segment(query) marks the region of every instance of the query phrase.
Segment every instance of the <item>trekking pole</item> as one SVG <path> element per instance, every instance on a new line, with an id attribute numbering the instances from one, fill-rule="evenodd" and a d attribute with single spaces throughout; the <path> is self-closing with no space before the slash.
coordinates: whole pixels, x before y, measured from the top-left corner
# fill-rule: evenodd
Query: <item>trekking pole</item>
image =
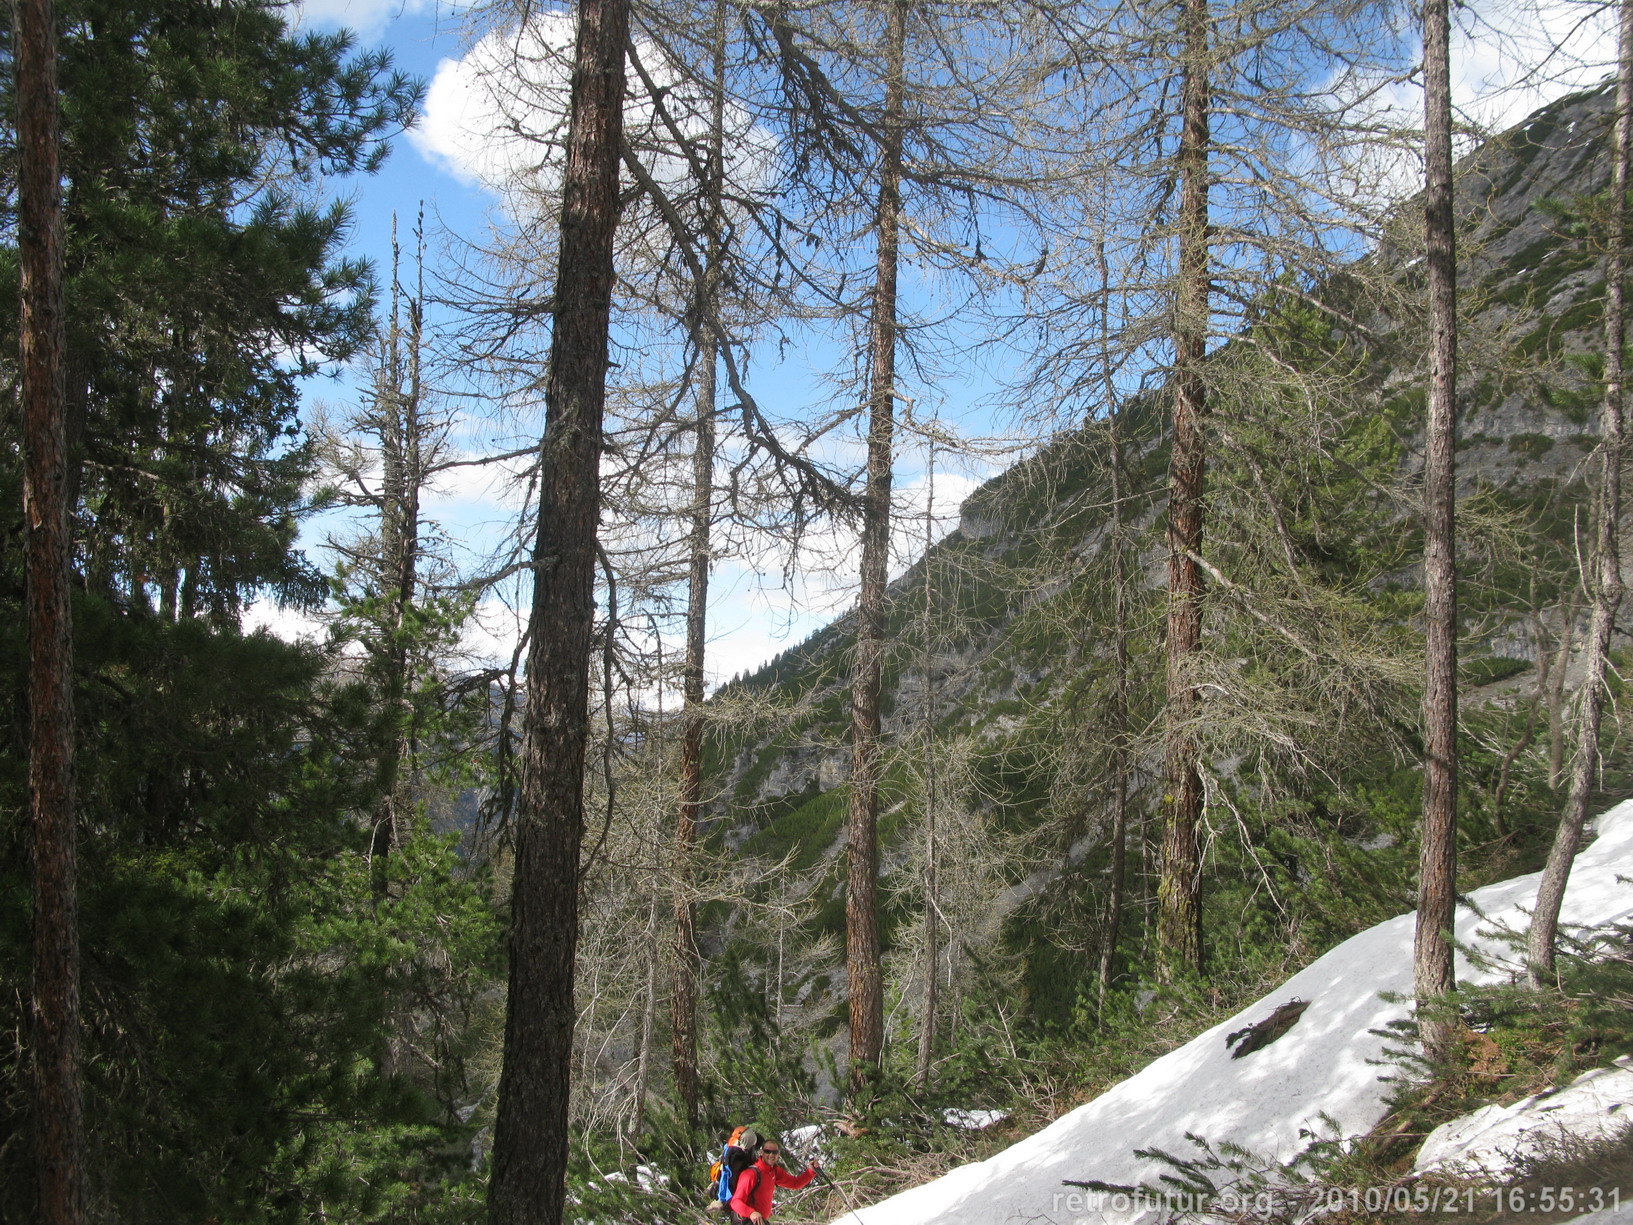
<path id="1" fill-rule="evenodd" d="M 862 1221 L 859 1211 L 844 1188 L 830 1179 L 822 1169 L 818 1168 L 816 1171 L 817 1179 L 831 1189 L 839 1194 L 847 1209 L 847 1215 L 855 1216 L 858 1222 Z"/>

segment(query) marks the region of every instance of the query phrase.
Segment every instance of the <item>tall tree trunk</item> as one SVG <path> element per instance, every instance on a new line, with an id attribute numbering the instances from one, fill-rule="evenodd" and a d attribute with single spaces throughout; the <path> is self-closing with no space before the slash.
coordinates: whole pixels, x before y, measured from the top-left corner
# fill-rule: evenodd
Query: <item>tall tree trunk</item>
<path id="1" fill-rule="evenodd" d="M 929 1087 L 935 1048 L 937 1017 L 940 1005 L 939 993 L 940 931 L 941 918 L 939 906 L 939 840 L 936 819 L 936 784 L 933 762 L 927 762 L 925 793 L 926 819 L 923 884 L 925 892 L 923 920 L 925 990 L 918 1037 L 917 1080 L 922 1091 Z M 927 754 L 934 749 L 927 741 Z"/>
<path id="2" fill-rule="evenodd" d="M 1098 989 L 1099 1008 L 1103 1009 L 1113 978 L 1123 914 L 1127 872 L 1128 800 L 1129 783 L 1128 712 L 1127 580 L 1120 522 L 1114 520 L 1112 540 L 1115 612 L 1114 673 L 1110 715 L 1112 723 L 1112 812 L 1108 890 Z M 1121 464 L 1120 448 L 1114 441 L 1114 467 Z M 1114 499 L 1122 496 L 1114 491 Z"/>
<path id="3" fill-rule="evenodd" d="M 1575 645 L 1579 593 L 1574 584 L 1567 594 L 1561 609 L 1559 638 L 1553 649 L 1551 666 L 1548 670 L 1545 689 L 1548 711 L 1549 732 L 1548 783 L 1551 790 L 1558 791 L 1564 783 L 1566 686 L 1571 658 Z"/>
<path id="4" fill-rule="evenodd" d="M 883 991 L 877 897 L 877 824 L 880 769 L 882 671 L 892 488 L 898 269 L 904 100 L 906 5 L 903 0 L 887 0 L 885 113 L 883 118 L 879 189 L 875 224 L 877 249 L 870 346 L 870 419 L 863 512 L 855 667 L 852 689 L 852 777 L 848 827 L 846 921 L 849 1010 L 850 1083 L 853 1094 L 861 1090 L 878 1067 L 883 1051 Z"/>
<path id="5" fill-rule="evenodd" d="M 1116 388 L 1111 366 L 1110 275 L 1103 237 L 1097 244 L 1098 274 L 1107 299 L 1101 313 L 1102 400 L 1106 416 L 1112 488 L 1110 548 L 1112 553 L 1113 608 L 1113 679 L 1109 717 L 1112 742 L 1113 802 L 1107 906 L 1099 972 L 1098 1007 L 1103 1011 L 1112 980 L 1124 905 L 1126 881 L 1129 750 L 1128 703 L 1129 663 L 1128 579 L 1124 535 L 1124 506 L 1126 479 Z"/>
<path id="6" fill-rule="evenodd" d="M 712 330 L 705 326 L 698 334 L 699 377 L 694 458 L 694 501 L 689 570 L 686 651 L 683 672 L 683 705 L 679 795 L 673 853 L 674 882 L 673 933 L 675 959 L 672 993 L 672 1058 L 675 1089 L 689 1125 L 697 1125 L 702 1102 L 698 1065 L 698 1019 L 701 954 L 697 941 L 694 889 L 699 817 L 703 795 L 704 671 L 712 509 L 714 436 L 712 416 L 716 392 L 716 344 Z"/>
<path id="7" fill-rule="evenodd" d="M 1456 283 L 1451 140 L 1448 0 L 1425 0 L 1423 11 L 1426 167 L 1425 212 L 1429 323 L 1429 387 L 1424 489 L 1426 648 L 1424 800 L 1414 960 L 1415 992 L 1420 1006 L 1455 989 L 1453 950 L 1450 938 L 1455 916 L 1457 755 L 1455 491 Z M 1449 1054 L 1455 1033 L 1449 1019 L 1431 1014 L 1420 1018 L 1420 1031 L 1426 1052 L 1438 1057 Z"/>
<path id="8" fill-rule="evenodd" d="M 379 515 L 381 589 L 387 603 L 375 646 L 380 670 L 382 735 L 376 763 L 377 804 L 371 833 L 370 864 L 372 892 L 378 902 L 388 898 L 391 860 L 406 832 L 413 806 L 413 764 L 415 747 L 414 674 L 411 616 L 417 597 L 421 494 L 426 480 L 422 451 L 422 367 L 424 283 L 423 216 L 416 230 L 417 289 L 405 308 L 396 215 L 392 221 L 391 319 L 376 375 L 373 417 L 377 422 L 383 463 Z M 391 1020 L 380 1061 L 380 1074 L 388 1079 L 400 1076 L 411 1053 L 410 1037 L 416 1000 L 410 993 L 398 990 L 388 1004 Z"/>
<path id="9" fill-rule="evenodd" d="M 704 671 L 707 635 L 707 604 L 711 557 L 718 354 L 719 286 L 723 242 L 724 86 L 726 43 L 726 9 L 724 0 L 717 0 L 714 11 L 711 128 L 708 154 L 707 213 L 703 278 L 696 287 L 692 326 L 697 368 L 694 439 L 692 528 L 689 551 L 680 780 L 674 847 L 674 963 L 671 1050 L 675 1091 L 689 1126 L 696 1127 L 701 1116 L 701 1088 L 698 1067 L 698 1018 L 701 953 L 697 943 L 694 884 L 698 821 L 703 798 Z"/>
<path id="10" fill-rule="evenodd" d="M 19 193 L 17 221 L 21 268 L 20 352 L 29 645 L 29 772 L 33 868 L 32 976 L 29 1021 L 32 1058 L 36 1218 L 44 1225 L 79 1225 L 86 1213 L 83 1095 L 80 1052 L 79 965 L 70 586 L 71 561 L 64 383 L 63 227 L 59 170 L 60 126 L 57 85 L 56 15 L 51 0 L 16 0 L 13 17 Z"/>
<path id="11" fill-rule="evenodd" d="M 1202 968 L 1201 859 L 1199 832 L 1203 802 L 1196 724 L 1199 716 L 1199 695 L 1192 675 L 1201 641 L 1204 586 L 1200 558 L 1204 526 L 1206 389 L 1203 369 L 1209 317 L 1209 186 L 1210 98 L 1207 0 L 1185 0 L 1183 14 L 1184 64 L 1182 133 L 1178 157 L 1182 188 L 1179 222 L 1178 281 L 1174 311 L 1173 434 L 1168 507 L 1169 587 L 1166 706 L 1167 776 L 1158 893 L 1157 948 L 1159 976 L 1165 981 Z"/>
<path id="12" fill-rule="evenodd" d="M 1542 987 L 1554 977 L 1558 921 L 1566 884 L 1578 849 L 1599 761 L 1598 746 L 1615 618 L 1624 595 L 1619 548 L 1624 412 L 1625 289 L 1628 233 L 1627 197 L 1630 163 L 1633 159 L 1633 0 L 1621 0 L 1617 100 L 1611 182 L 1611 209 L 1606 268 L 1604 388 L 1596 534 L 1592 562 L 1594 577 L 1587 676 L 1581 689 L 1581 709 L 1567 801 L 1541 881 L 1528 940 L 1528 975 L 1533 986 Z"/>
<path id="13" fill-rule="evenodd" d="M 400 260 L 395 216 L 393 220 L 392 316 L 383 359 L 376 377 L 375 411 L 380 421 L 382 468 L 380 519 L 382 566 L 388 600 L 382 647 L 384 714 L 389 723 L 376 768 L 380 795 L 371 837 L 371 859 L 377 891 L 384 892 L 386 863 L 401 839 L 412 794 L 402 777 L 403 763 L 409 756 L 413 732 L 412 669 L 408 623 L 417 593 L 421 493 L 425 478 L 421 449 L 423 283 L 409 304 L 406 330 L 402 322 Z M 423 249 L 417 254 L 423 282 Z"/>
<path id="14" fill-rule="evenodd" d="M 932 557 L 935 498 L 935 455 L 933 437 L 929 450 L 924 546 L 923 599 L 921 627 L 924 690 L 921 723 L 924 760 L 925 859 L 923 873 L 924 902 L 923 921 L 925 991 L 919 1029 L 917 1079 L 921 1091 L 929 1088 L 934 1053 L 939 996 L 940 929 L 938 859 L 940 851 L 937 824 L 937 773 L 935 757 L 935 719 L 936 709 L 932 645 L 933 615 Z"/>
<path id="15" fill-rule="evenodd" d="M 515 819 L 515 859 L 509 951 L 510 981 L 488 1207 L 494 1225 L 557 1224 L 563 1219 L 574 1015 L 574 988 L 588 711 L 588 668 L 592 643 L 599 480 L 617 217 L 628 0 L 580 0 L 573 75 L 544 436 L 542 443 L 520 792 Z"/>

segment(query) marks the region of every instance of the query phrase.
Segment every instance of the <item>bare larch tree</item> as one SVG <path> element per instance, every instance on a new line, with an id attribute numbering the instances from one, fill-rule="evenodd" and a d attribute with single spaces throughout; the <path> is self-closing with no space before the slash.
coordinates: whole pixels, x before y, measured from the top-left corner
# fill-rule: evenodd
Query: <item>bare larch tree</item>
<path id="1" fill-rule="evenodd" d="M 514 820 L 515 858 L 509 950 L 510 982 L 489 1194 L 489 1216 L 496 1225 L 559 1225 L 564 1211 L 583 805 L 601 459 L 623 124 L 624 62 L 629 29 L 629 0 L 580 0 L 575 48 L 546 397 L 546 424 L 540 454 L 539 509 L 533 568 L 520 793 Z"/>
<path id="2" fill-rule="evenodd" d="M 675 1092 L 689 1125 L 697 1125 L 702 1100 L 698 1070 L 698 1009 L 701 956 L 697 943 L 694 886 L 698 820 L 703 800 L 704 673 L 714 494 L 715 416 L 719 357 L 720 284 L 725 224 L 723 211 L 726 0 L 714 4 L 709 138 L 705 156 L 703 276 L 695 285 L 690 326 L 696 371 L 692 501 L 686 597 L 686 634 L 679 788 L 674 848 L 674 929 L 675 961 L 672 994 L 672 1060 Z"/>
<path id="3" fill-rule="evenodd" d="M 1181 18 L 1183 29 L 1182 127 L 1177 159 L 1182 194 L 1178 230 L 1178 279 L 1173 310 L 1172 431 L 1168 510 L 1169 602 L 1167 625 L 1166 786 L 1158 895 L 1157 935 L 1159 974 L 1165 979 L 1202 968 L 1201 853 L 1199 834 L 1204 799 L 1196 725 L 1199 697 L 1192 674 L 1194 657 L 1201 648 L 1204 583 L 1200 558 L 1203 541 L 1207 395 L 1203 367 L 1209 323 L 1209 16 L 1207 0 L 1185 0 Z"/>
<path id="4" fill-rule="evenodd" d="M 1425 616 L 1427 637 L 1424 703 L 1424 791 L 1413 981 L 1419 1005 L 1450 993 L 1455 985 L 1451 933 L 1455 913 L 1457 748 L 1457 610 L 1455 536 L 1456 257 L 1453 198 L 1448 10 L 1446 0 L 1423 0 L 1425 106 L 1425 213 L 1429 327 L 1427 432 L 1423 484 Z M 1446 1054 L 1452 1038 L 1452 1025 L 1432 1011 L 1420 1016 L 1421 1037 L 1428 1053 Z"/>
<path id="5" fill-rule="evenodd" d="M 885 107 L 881 123 L 880 164 L 875 229 L 877 249 L 870 332 L 869 425 L 865 490 L 862 497 L 861 573 L 852 692 L 852 771 L 847 850 L 846 934 L 848 983 L 850 1080 L 853 1093 L 861 1089 L 878 1066 L 883 1050 L 883 998 L 877 894 L 878 876 L 877 818 L 879 801 L 882 681 L 894 449 L 899 244 L 903 139 L 905 50 L 907 7 L 901 0 L 887 0 Z"/>
<path id="6" fill-rule="evenodd" d="M 1624 594 L 1619 545 L 1624 421 L 1624 349 L 1626 342 L 1625 289 L 1629 227 L 1627 203 L 1629 167 L 1633 157 L 1633 2 L 1622 0 L 1619 12 L 1618 68 L 1605 265 L 1604 364 L 1595 534 L 1589 573 L 1592 601 L 1586 676 L 1582 685 L 1576 747 L 1567 799 L 1539 888 L 1528 940 L 1528 974 L 1533 986 L 1542 987 L 1553 978 L 1559 916 L 1565 888 L 1580 842 L 1599 762 L 1598 743 L 1607 688 L 1612 631 Z"/>

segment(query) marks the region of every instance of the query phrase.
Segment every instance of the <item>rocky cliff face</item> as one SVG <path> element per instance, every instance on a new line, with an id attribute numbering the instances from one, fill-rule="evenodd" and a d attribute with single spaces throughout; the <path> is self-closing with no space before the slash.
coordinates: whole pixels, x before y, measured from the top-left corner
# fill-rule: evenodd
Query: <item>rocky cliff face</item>
<path id="1" fill-rule="evenodd" d="M 1543 479 L 1572 480 L 1595 440 L 1597 413 L 1581 400 L 1589 384 L 1572 360 L 1601 349 L 1600 310 L 1604 287 L 1600 253 L 1571 230 L 1581 222 L 1561 214 L 1558 207 L 1605 190 L 1608 185 L 1607 145 L 1613 97 L 1607 89 L 1561 99 L 1464 161 L 1459 187 L 1465 225 L 1459 262 L 1463 309 L 1474 325 L 1469 343 L 1472 375 L 1464 380 L 1459 463 L 1463 485 L 1484 481 L 1511 488 L 1535 487 Z"/>

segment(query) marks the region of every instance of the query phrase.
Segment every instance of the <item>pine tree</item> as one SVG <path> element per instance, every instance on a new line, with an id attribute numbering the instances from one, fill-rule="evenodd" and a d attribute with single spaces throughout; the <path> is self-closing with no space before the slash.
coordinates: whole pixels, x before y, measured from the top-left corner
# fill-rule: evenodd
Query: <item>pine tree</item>
<path id="1" fill-rule="evenodd" d="M 370 320 L 368 268 L 339 257 L 346 212 L 308 209 L 288 193 L 379 162 L 383 137 L 411 113 L 418 88 L 338 36 L 291 36 L 277 7 L 260 3 L 185 4 L 156 8 L 85 1 L 60 10 L 59 80 L 64 116 L 62 182 L 67 346 L 66 555 L 73 572 L 77 771 L 84 944 L 102 951 L 83 971 L 88 1194 L 132 1223 L 163 1214 L 233 1216 L 259 1195 L 293 1195 L 307 1171 L 281 1157 L 303 1110 L 356 1121 L 361 1098 L 342 1076 L 311 1076 L 311 1058 L 349 1067 L 378 1041 L 377 1019 L 345 996 L 355 983 L 313 991 L 311 944 L 347 889 L 320 870 L 354 831 L 347 818 L 356 780 L 340 748 L 351 715 L 322 682 L 314 653 L 240 632 L 236 612 L 259 591 L 316 597 L 315 573 L 291 548 L 310 456 L 296 434 L 294 351 L 309 370 L 354 348 Z M 0 560 L 7 694 L 20 694 L 21 552 L 9 536 Z M 31 1108 L 13 1060 L 0 1060 L 0 1127 L 14 1133 Z M 0 1150 L 0 1213 L 11 1215 L 29 1179 L 12 1145 Z M 22 806 L 28 781 L 0 754 L 5 804 Z M 10 911 L 0 941 L 7 977 L 16 977 L 19 935 Z M 9 894 L 25 867 L 8 841 L 0 869 Z M 0 328 L 21 330 L 18 315 L 1 300 Z M 0 485 L 16 490 L 21 473 L 5 463 Z M 71 1124 L 66 1102 L 44 1113 Z M 28 253 L 0 249 L 8 267 Z"/>
<path id="2" fill-rule="evenodd" d="M 28 1022 L 32 1056 L 34 1183 L 39 1219 L 47 1225 L 79 1225 L 86 1210 L 86 1172 L 81 1065 L 77 826 L 75 799 L 72 616 L 69 598 L 72 554 L 63 372 L 63 224 L 60 192 L 56 14 L 51 0 L 24 0 L 15 7 L 15 101 L 19 152 L 17 230 L 21 267 L 20 380 L 25 468 L 22 493 L 27 555 L 29 757 L 28 786 L 32 827 L 33 897 L 32 968 Z"/>
<path id="3" fill-rule="evenodd" d="M 137 611 L 155 608 L 168 617 L 236 614 L 250 590 L 263 584 L 283 599 L 314 601 L 323 585 L 289 548 L 308 456 L 298 444 L 295 413 L 300 375 L 356 352 L 372 325 L 368 267 L 339 254 L 349 215 L 343 206 L 318 209 L 294 193 L 325 176 L 369 170 L 383 154 L 382 139 L 411 116 L 419 91 L 377 55 L 354 56 L 349 35 L 289 35 L 278 7 L 254 0 L 224 5 L 120 6 L 89 0 L 67 13 L 61 84 L 67 97 L 129 98 L 129 105 L 72 107 L 64 165 L 70 356 L 67 387 L 80 545 L 89 588 Z"/>

